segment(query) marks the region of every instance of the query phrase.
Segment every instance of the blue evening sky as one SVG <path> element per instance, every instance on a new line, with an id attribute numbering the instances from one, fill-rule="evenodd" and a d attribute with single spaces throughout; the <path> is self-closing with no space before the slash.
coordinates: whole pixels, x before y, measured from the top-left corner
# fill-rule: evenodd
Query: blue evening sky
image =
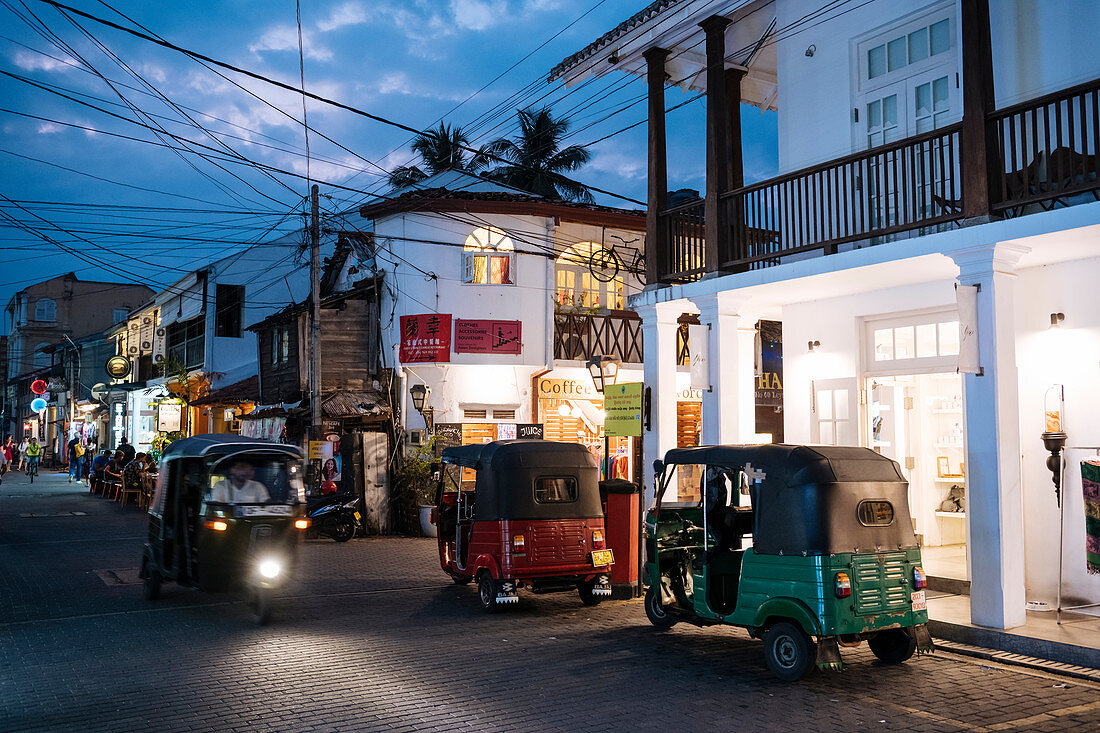
<path id="1" fill-rule="evenodd" d="M 0 9 L 0 70 L 61 91 L 69 100 L 8 76 L 0 76 L 0 195 L 3 272 L 0 276 L 0 304 L 25 285 L 73 270 L 83 279 L 143 281 L 157 290 L 189 270 L 236 248 L 300 228 L 306 181 L 274 170 L 267 176 L 241 159 L 305 175 L 301 96 L 226 71 L 229 81 L 184 55 L 86 20 L 71 19 L 41 0 L 5 1 Z M 315 93 L 423 130 L 443 119 L 468 130 L 475 146 L 515 131 L 516 107 L 547 104 L 573 121 L 572 144 L 586 144 L 645 118 L 644 81 L 618 73 L 573 90 L 544 81 L 550 68 L 644 6 L 646 0 L 331 0 L 302 0 L 306 87 Z M 295 4 L 286 0 L 232 0 L 153 3 L 130 0 L 69 0 L 75 8 L 133 27 L 118 11 L 172 43 L 298 86 L 299 62 Z M 343 208 L 385 188 L 379 173 L 411 160 L 405 132 L 323 104 L 308 103 L 309 123 L 334 143 L 311 133 L 309 173 L 319 181 L 327 210 Z M 592 161 L 575 175 L 577 180 L 644 201 L 646 196 L 645 124 L 591 146 Z M 703 188 L 703 101 L 695 102 L 669 115 L 669 188 Z M 773 175 L 776 167 L 775 115 L 742 107 L 747 180 Z M 488 82 L 571 23 L 575 23 L 496 82 Z M 680 90 L 667 91 L 669 106 L 688 99 Z M 633 206 L 599 194 L 600 204 Z M 15 228 L 8 216 L 38 233 Z M 61 249 L 72 248 L 94 265 Z M 155 132 L 132 122 L 163 128 Z"/>

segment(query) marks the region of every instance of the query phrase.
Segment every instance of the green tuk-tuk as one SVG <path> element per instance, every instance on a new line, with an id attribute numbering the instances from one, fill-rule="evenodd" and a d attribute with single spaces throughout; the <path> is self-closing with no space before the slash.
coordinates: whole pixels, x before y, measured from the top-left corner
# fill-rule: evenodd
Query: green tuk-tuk
<path id="1" fill-rule="evenodd" d="M 666 628 L 680 620 L 699 625 L 729 624 L 743 627 L 764 642 L 766 664 L 775 676 L 786 681 L 800 680 L 814 668 L 840 669 L 839 646 L 855 647 L 864 640 L 882 662 L 897 665 L 918 652 L 932 652 L 925 595 L 926 580 L 908 506 L 908 485 L 895 462 L 866 448 L 759 444 L 755 446 L 714 446 L 674 449 L 655 463 L 656 499 L 646 518 L 646 615 L 655 626 Z"/>

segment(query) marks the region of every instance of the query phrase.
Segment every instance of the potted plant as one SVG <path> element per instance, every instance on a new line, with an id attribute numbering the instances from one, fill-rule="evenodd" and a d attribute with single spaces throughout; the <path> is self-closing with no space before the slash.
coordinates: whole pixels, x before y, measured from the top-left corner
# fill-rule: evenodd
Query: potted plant
<path id="1" fill-rule="evenodd" d="M 436 537 L 436 527 L 429 521 L 434 498 L 434 488 L 432 482 L 432 464 L 434 459 L 433 448 L 435 437 L 427 445 L 415 447 L 403 456 L 394 473 L 394 484 L 397 496 L 406 509 L 406 516 L 415 510 L 417 519 L 409 524 L 419 524 L 420 533 L 424 536 Z"/>

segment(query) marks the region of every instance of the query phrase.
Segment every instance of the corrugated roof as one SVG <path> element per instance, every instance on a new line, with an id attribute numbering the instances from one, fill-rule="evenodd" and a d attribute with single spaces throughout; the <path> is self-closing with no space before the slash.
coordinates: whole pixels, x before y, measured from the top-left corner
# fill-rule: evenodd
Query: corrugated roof
<path id="1" fill-rule="evenodd" d="M 655 0 L 643 9 L 597 39 L 581 50 L 565 58 L 550 71 L 548 81 L 554 81 L 577 64 L 592 56 L 601 49 L 609 45 L 635 28 L 668 9 L 678 4 L 684 0 Z"/>
<path id="2" fill-rule="evenodd" d="M 321 397 L 321 411 L 323 416 L 331 418 L 354 417 L 360 416 L 371 417 L 380 417 L 388 415 L 391 409 L 385 394 L 377 390 L 370 389 L 363 391 L 337 391 Z"/>
<path id="3" fill-rule="evenodd" d="M 257 374 L 245 379 L 213 391 L 206 395 L 190 402 L 190 406 L 204 406 L 209 405 L 253 403 L 259 401 L 259 378 Z"/>

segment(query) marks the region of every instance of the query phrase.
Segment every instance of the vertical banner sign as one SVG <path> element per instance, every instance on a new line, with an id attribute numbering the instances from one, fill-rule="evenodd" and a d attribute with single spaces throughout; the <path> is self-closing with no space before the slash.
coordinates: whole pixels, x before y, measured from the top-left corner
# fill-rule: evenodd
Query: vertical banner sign
<path id="1" fill-rule="evenodd" d="M 141 356 L 153 352 L 154 319 L 152 313 L 147 313 L 141 316 L 140 323 L 140 339 L 139 348 Z"/>
<path id="2" fill-rule="evenodd" d="M 640 437 L 642 432 L 643 383 L 626 383 L 613 385 L 605 387 L 604 398 L 604 408 L 605 412 L 604 431 L 606 436 L 629 436 Z"/>
<path id="3" fill-rule="evenodd" d="M 449 362 L 451 343 L 451 314 L 421 314 L 400 316 L 400 325 L 401 335 L 399 356 L 401 363 L 432 362 Z"/>
<path id="4" fill-rule="evenodd" d="M 129 320 L 128 324 L 126 338 L 126 355 L 132 357 L 140 356 L 140 336 L 141 322 L 139 318 Z"/>
<path id="5" fill-rule="evenodd" d="M 704 325 L 688 325 L 688 338 L 690 354 L 690 387 L 709 391 L 710 387 L 708 356 L 708 328 Z"/>
<path id="6" fill-rule="evenodd" d="M 956 294 L 959 317 L 960 339 L 958 362 L 958 373 L 965 373 L 982 374 L 983 370 L 980 364 L 980 358 L 978 338 L 978 312 L 977 299 L 979 290 L 978 286 L 956 284 Z"/>
<path id="7" fill-rule="evenodd" d="M 181 430 L 182 420 L 182 410 L 183 406 L 181 403 L 167 402 L 162 402 L 157 405 L 156 426 L 157 432 L 176 432 Z"/>

